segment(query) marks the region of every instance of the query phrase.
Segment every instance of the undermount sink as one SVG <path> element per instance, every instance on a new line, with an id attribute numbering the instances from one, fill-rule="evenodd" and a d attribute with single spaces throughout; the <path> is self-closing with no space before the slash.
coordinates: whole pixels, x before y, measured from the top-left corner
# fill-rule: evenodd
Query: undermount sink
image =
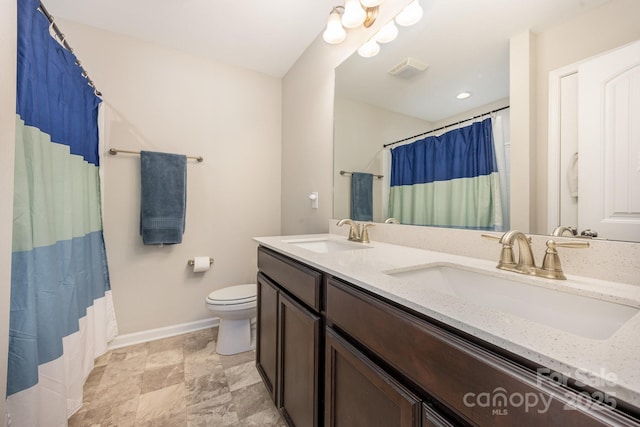
<path id="1" fill-rule="evenodd" d="M 342 251 L 363 249 L 370 248 L 362 244 L 347 241 L 343 241 L 320 237 L 321 238 L 284 240 L 284 242 L 291 244 L 291 245 L 319 253 L 325 253 Z"/>
<path id="2" fill-rule="evenodd" d="M 619 328 L 640 311 L 640 308 L 547 288 L 519 281 L 506 277 L 498 277 L 481 271 L 471 270 L 447 264 L 423 266 L 401 271 L 391 271 L 385 273 L 403 281 L 509 314 L 580 336 L 591 339 L 604 340 L 612 336 Z"/>

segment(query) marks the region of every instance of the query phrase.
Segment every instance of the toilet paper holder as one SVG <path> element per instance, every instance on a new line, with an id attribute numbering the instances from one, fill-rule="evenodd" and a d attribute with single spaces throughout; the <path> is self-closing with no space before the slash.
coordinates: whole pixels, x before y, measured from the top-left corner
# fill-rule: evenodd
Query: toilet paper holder
<path id="1" fill-rule="evenodd" d="M 194 266 L 195 262 L 194 259 L 189 259 L 187 263 L 190 266 Z M 209 257 L 209 264 L 212 265 L 214 261 L 215 260 L 211 257 Z"/>

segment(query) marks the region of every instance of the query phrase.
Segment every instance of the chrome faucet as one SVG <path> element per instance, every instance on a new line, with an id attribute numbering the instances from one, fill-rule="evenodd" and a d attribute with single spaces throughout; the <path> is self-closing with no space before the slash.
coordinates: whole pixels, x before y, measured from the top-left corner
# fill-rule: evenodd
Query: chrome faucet
<path id="1" fill-rule="evenodd" d="M 482 234 L 483 237 L 499 241 L 503 246 L 499 262 L 496 268 L 528 275 L 534 275 L 554 279 L 566 279 L 561 267 L 560 259 L 556 247 L 577 248 L 587 248 L 590 246 L 588 242 L 580 242 L 576 241 L 568 242 L 557 242 L 553 240 L 549 240 L 545 243 L 547 247 L 542 264 L 540 268 L 536 266 L 531 246 L 531 239 L 521 232 L 516 230 L 512 230 L 505 233 L 502 237 L 486 234 Z M 514 262 L 513 245 L 516 241 L 518 244 L 519 251 L 518 258 L 518 262 Z"/>
<path id="2" fill-rule="evenodd" d="M 531 246 L 529 237 L 528 237 L 522 232 L 516 230 L 512 230 L 505 233 L 500 240 L 503 246 L 513 246 L 514 242 L 518 243 L 519 252 L 518 257 L 518 262 L 513 266 L 505 266 L 503 269 L 514 271 L 525 274 L 534 275 L 536 274 L 536 269 L 534 257 Z"/>
<path id="3" fill-rule="evenodd" d="M 364 223 L 360 224 L 352 220 L 347 218 L 348 219 L 342 219 L 338 221 L 337 225 L 340 226 L 347 224 L 350 226 L 348 240 L 363 243 L 370 243 L 368 232 L 368 228 L 374 226 L 374 224 L 368 223 Z"/>

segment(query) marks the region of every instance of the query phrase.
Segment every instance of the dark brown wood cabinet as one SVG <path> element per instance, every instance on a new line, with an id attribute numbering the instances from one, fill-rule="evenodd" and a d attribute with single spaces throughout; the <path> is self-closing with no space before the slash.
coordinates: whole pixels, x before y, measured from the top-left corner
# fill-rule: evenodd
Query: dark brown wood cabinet
<path id="1" fill-rule="evenodd" d="M 320 315 L 322 274 L 311 268 L 260 246 L 258 250 L 258 315 L 256 357 L 256 366 L 275 404 L 282 416 L 290 426 L 303 427 L 318 427 L 321 422 L 320 408 L 322 403 L 321 388 L 322 323 Z"/>
<path id="2" fill-rule="evenodd" d="M 536 372 L 534 366 L 510 354 L 356 286 L 321 272 L 274 251 L 261 247 L 258 251 L 258 334 L 256 364 L 266 386 L 287 423 L 297 427 L 326 427 L 393 426 L 410 427 L 493 426 L 560 426 L 564 427 L 615 426 L 640 426 L 640 420 L 634 408 L 622 410 L 604 405 L 588 396 L 588 391 L 557 383 Z"/>
<path id="3" fill-rule="evenodd" d="M 319 361 L 321 325 L 320 317 L 289 297 L 285 293 L 281 293 L 279 299 L 278 315 L 279 321 L 279 369 L 278 400 L 280 404 L 281 411 L 290 424 L 296 426 L 318 426 L 319 405 L 321 401 L 319 393 L 320 373 Z"/>
<path id="4" fill-rule="evenodd" d="M 274 403 L 276 403 L 275 387 L 277 379 L 277 344 L 278 322 L 278 287 L 260 272 L 257 278 L 257 325 L 256 348 L 256 367 Z"/>
<path id="5" fill-rule="evenodd" d="M 420 427 L 421 400 L 403 386 L 328 327 L 326 334 L 326 354 L 325 427 L 370 427 L 374 426 L 387 427 Z"/>

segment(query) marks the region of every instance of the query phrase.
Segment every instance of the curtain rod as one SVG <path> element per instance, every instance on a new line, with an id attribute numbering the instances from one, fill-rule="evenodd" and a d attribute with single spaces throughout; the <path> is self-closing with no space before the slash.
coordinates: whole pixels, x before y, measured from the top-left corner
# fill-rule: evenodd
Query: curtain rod
<path id="1" fill-rule="evenodd" d="M 457 124 L 472 120 L 497 112 L 504 110 L 509 108 L 509 105 L 496 109 L 490 111 L 482 114 L 477 115 L 473 117 L 463 120 L 444 126 L 421 133 L 416 135 L 399 140 L 391 143 L 383 144 L 383 148 L 416 138 L 417 137 L 425 135 L 442 130 Z"/>
<path id="2" fill-rule="evenodd" d="M 342 170 L 340 171 L 340 175 L 351 175 L 355 172 L 351 172 Z M 373 174 L 373 176 L 379 179 L 381 179 L 385 176 L 382 175 L 379 175 Z"/>
<path id="3" fill-rule="evenodd" d="M 110 147 L 109 152 L 111 155 L 115 155 L 119 153 L 124 153 L 140 155 L 140 151 L 125 150 L 119 149 L 111 148 Z M 193 159 L 198 161 L 199 162 L 203 162 L 203 159 L 204 160 L 202 156 L 186 156 L 187 159 Z"/>
<path id="4" fill-rule="evenodd" d="M 69 52 L 73 53 L 73 50 L 66 40 L 65 35 L 61 31 L 55 22 L 55 18 L 51 15 L 45 7 L 42 2 L 39 2 L 39 9 L 45 16 L 49 21 L 56 35 L 60 42 Z M 89 86 L 94 89 L 94 93 L 98 96 L 102 96 L 101 92 L 97 88 L 95 84 L 89 76 L 87 72 L 81 64 L 80 60 L 76 56 L 76 65 L 80 68 L 82 72 L 82 76 L 88 81 Z"/>

